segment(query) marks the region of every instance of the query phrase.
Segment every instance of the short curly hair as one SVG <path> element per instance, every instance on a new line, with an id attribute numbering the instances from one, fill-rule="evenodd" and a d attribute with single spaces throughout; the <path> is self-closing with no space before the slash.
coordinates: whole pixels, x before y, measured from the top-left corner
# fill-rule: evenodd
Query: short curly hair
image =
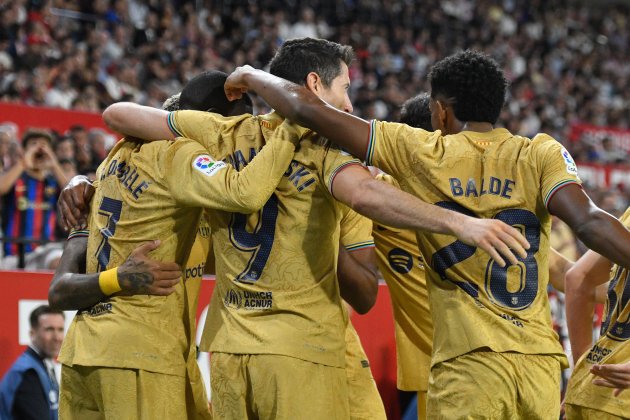
<path id="1" fill-rule="evenodd" d="M 299 38 L 286 41 L 276 53 L 269 63 L 269 73 L 301 85 L 305 84 L 307 75 L 311 72 L 317 73 L 320 77 L 324 86 L 329 87 L 334 79 L 341 74 L 341 65 L 342 61 L 349 67 L 354 57 L 353 47 L 322 39 L 308 38 Z"/>
<path id="2" fill-rule="evenodd" d="M 456 118 L 464 122 L 470 121 L 496 123 L 504 103 L 508 83 L 501 68 L 495 60 L 480 52 L 472 50 L 465 50 L 442 59 L 433 66 L 429 74 L 429 79 L 431 87 L 431 97 L 435 99 L 439 95 L 451 101 Z"/>
<path id="3" fill-rule="evenodd" d="M 431 112 L 429 107 L 430 97 L 428 93 L 422 93 L 411 98 L 404 102 L 401 109 L 400 122 L 416 128 L 421 128 L 428 131 L 432 131 L 431 116 Z"/>

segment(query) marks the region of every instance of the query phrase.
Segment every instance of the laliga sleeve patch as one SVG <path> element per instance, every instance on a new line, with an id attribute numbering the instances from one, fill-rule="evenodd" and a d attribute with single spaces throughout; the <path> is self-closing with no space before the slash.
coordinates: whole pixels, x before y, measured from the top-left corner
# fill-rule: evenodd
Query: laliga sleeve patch
<path id="1" fill-rule="evenodd" d="M 211 176 L 215 175 L 218 171 L 227 166 L 227 164 L 223 162 L 219 161 L 219 162 L 215 161 L 208 155 L 199 155 L 194 159 L 192 164 L 193 168 L 199 171 L 207 176 Z"/>
<path id="2" fill-rule="evenodd" d="M 567 150 L 563 147 L 561 151 L 562 156 L 566 165 L 567 173 L 571 175 L 578 176 L 577 167 L 572 157 Z"/>

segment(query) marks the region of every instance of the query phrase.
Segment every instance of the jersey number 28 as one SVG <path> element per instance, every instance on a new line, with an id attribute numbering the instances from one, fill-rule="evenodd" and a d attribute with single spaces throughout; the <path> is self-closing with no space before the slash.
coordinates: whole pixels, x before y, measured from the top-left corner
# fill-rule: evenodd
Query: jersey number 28
<path id="1" fill-rule="evenodd" d="M 526 258 L 520 259 L 520 264 L 511 270 L 517 269 L 520 280 L 520 286 L 514 291 L 508 291 L 508 270 L 511 266 L 500 267 L 490 259 L 486 265 L 485 278 L 485 289 L 488 296 L 497 306 L 514 310 L 522 310 L 530 306 L 535 300 L 538 290 L 538 266 L 534 255 L 539 251 L 540 237 L 540 223 L 535 214 L 530 211 L 522 209 L 507 209 L 496 214 L 494 218 L 512 226 L 522 226 L 524 230 L 524 235 L 530 244 Z M 446 270 L 472 256 L 476 251 L 476 247 L 465 244 L 458 240 L 436 251 L 432 256 L 432 267 L 444 280 L 448 279 Z M 457 203 L 444 201 L 436 203 L 440 207 L 459 212 L 474 217 L 479 217 Z M 474 298 L 478 298 L 478 285 L 465 281 L 456 281 L 455 284 Z"/>

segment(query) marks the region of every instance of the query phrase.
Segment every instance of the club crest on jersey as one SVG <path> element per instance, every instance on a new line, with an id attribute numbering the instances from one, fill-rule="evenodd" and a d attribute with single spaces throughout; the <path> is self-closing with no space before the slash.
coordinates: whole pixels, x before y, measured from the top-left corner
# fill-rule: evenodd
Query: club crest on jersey
<path id="1" fill-rule="evenodd" d="M 564 148 L 562 148 L 561 151 L 565 164 L 566 164 L 567 172 L 568 173 L 572 175 L 578 176 L 577 167 L 572 157 L 568 151 Z"/>
<path id="2" fill-rule="evenodd" d="M 220 169 L 224 168 L 228 165 L 223 162 L 217 162 L 213 160 L 210 156 L 206 155 L 198 155 L 194 160 L 192 165 L 194 169 L 195 169 L 207 176 L 212 176 L 216 174 Z"/>

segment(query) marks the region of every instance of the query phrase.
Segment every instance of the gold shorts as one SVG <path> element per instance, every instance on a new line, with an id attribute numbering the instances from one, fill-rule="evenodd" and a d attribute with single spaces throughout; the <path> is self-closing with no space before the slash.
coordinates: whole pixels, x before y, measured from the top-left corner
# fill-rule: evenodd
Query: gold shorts
<path id="1" fill-rule="evenodd" d="M 359 337 L 352 325 L 349 323 L 346 329 L 346 371 L 348 384 L 350 420 L 386 420 L 386 416 L 384 406 L 371 371 L 369 363 L 361 344 Z"/>
<path id="2" fill-rule="evenodd" d="M 214 418 L 224 420 L 245 420 L 251 418 L 270 419 L 319 419 L 323 420 L 348 419 L 349 415 L 346 369 L 318 364 L 287 356 L 259 354 L 255 355 L 245 355 L 214 352 L 211 356 L 211 399 Z"/>
<path id="3" fill-rule="evenodd" d="M 625 417 L 620 417 L 606 412 L 590 408 L 577 405 L 569 404 L 565 404 L 565 416 L 566 420 L 621 420 Z"/>
<path id="4" fill-rule="evenodd" d="M 462 419 L 467 418 L 512 419 L 558 419 L 560 412 L 560 361 L 554 356 L 513 353 L 500 353 L 488 351 L 480 351 L 465 354 L 450 360 L 439 363 L 432 368 L 427 399 L 427 407 L 428 419 Z"/>
<path id="5" fill-rule="evenodd" d="M 63 365 L 62 370 L 60 389 L 59 418 L 64 420 L 121 419 L 185 419 L 210 418 L 209 410 L 205 413 L 197 408 L 191 400 L 191 393 L 187 386 L 187 379 L 183 377 L 132 369 L 84 366 L 72 366 Z"/>

